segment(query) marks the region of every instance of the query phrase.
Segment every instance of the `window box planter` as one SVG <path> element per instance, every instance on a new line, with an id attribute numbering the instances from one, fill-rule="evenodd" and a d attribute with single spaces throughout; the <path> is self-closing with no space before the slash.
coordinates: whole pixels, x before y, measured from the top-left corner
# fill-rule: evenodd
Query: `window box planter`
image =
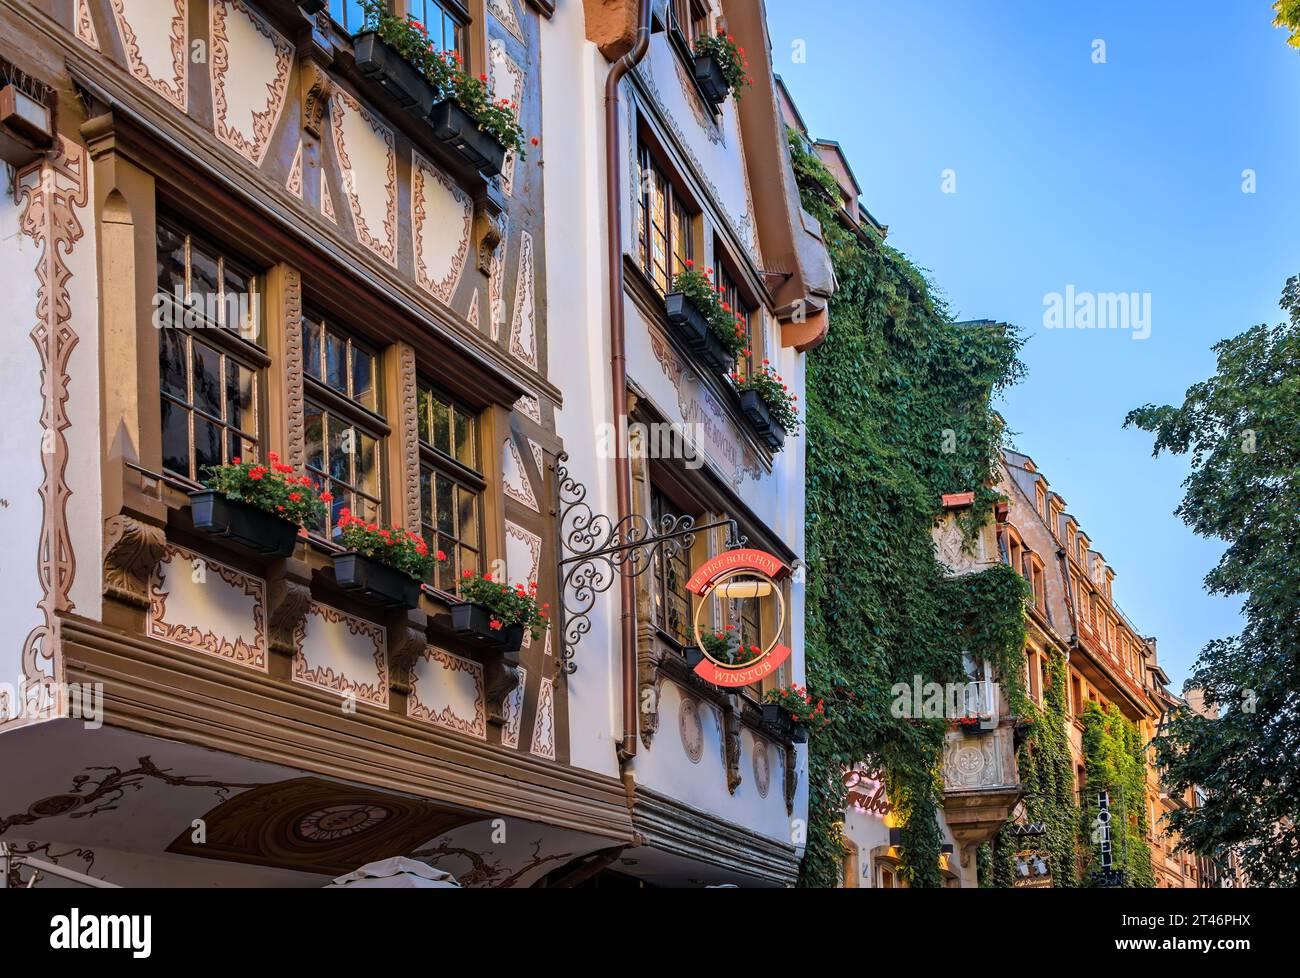
<path id="1" fill-rule="evenodd" d="M 189 493 L 193 523 L 196 529 L 225 539 L 250 552 L 270 557 L 283 558 L 292 555 L 299 533 L 299 527 L 264 509 L 229 498 L 213 490 L 203 490 Z"/>
<path id="2" fill-rule="evenodd" d="M 693 75 L 702 92 L 711 104 L 716 107 L 724 102 L 732 94 L 719 60 L 711 53 L 693 57 Z"/>
<path id="3" fill-rule="evenodd" d="M 495 630 L 490 627 L 492 612 L 483 606 L 467 602 L 461 602 L 450 605 L 452 629 L 460 636 L 473 641 L 484 647 L 503 652 L 514 652 L 521 649 L 525 626 L 518 624 Z"/>
<path id="4" fill-rule="evenodd" d="M 373 30 L 356 36 L 353 42 L 356 65 L 359 72 L 382 87 L 403 110 L 416 117 L 426 117 L 434 106 L 434 92 L 422 74 Z"/>
<path id="5" fill-rule="evenodd" d="M 664 297 L 667 316 L 689 348 L 699 356 L 715 372 L 726 374 L 732 367 L 733 359 L 705 317 L 690 299 L 684 293 L 674 292 Z"/>
<path id="6" fill-rule="evenodd" d="M 401 571 L 385 565 L 354 551 L 348 551 L 333 555 L 336 583 L 343 589 L 374 603 L 387 607 L 414 608 L 418 606 L 422 587 L 421 582 Z"/>
<path id="7" fill-rule="evenodd" d="M 772 418 L 767 404 L 756 390 L 740 391 L 740 404 L 743 412 L 751 423 L 755 431 L 771 450 L 778 451 L 783 447 L 786 435 L 785 429 Z"/>
<path id="8" fill-rule="evenodd" d="M 787 737 L 794 743 L 806 743 L 808 738 L 808 727 L 804 724 L 795 722 L 792 714 L 784 707 L 776 703 L 763 703 L 762 708 L 762 719 L 765 724 L 783 737 Z"/>
<path id="9" fill-rule="evenodd" d="M 683 653 L 687 667 L 693 670 L 703 661 L 705 657 L 702 649 L 696 646 L 687 646 L 683 649 Z"/>
<path id="10" fill-rule="evenodd" d="M 433 106 L 428 118 L 435 137 L 444 147 L 463 163 L 490 178 L 501 172 L 506 152 L 506 147 L 493 136 L 479 127 L 478 122 L 473 118 L 455 101 L 446 99 Z"/>

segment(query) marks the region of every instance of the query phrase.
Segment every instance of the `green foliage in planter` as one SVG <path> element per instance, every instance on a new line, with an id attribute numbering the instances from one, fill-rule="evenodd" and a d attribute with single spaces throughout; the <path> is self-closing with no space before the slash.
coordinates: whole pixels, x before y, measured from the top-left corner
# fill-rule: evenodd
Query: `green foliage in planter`
<path id="1" fill-rule="evenodd" d="M 1048 660 L 1048 682 L 1041 705 L 1036 705 L 1026 699 L 1018 714 L 1032 720 L 1032 730 L 1017 751 L 1018 774 L 1027 791 L 1028 821 L 1045 823 L 1046 835 L 1035 839 L 1018 840 L 1004 829 L 980 850 L 980 886 L 1010 887 L 1014 884 L 1014 855 L 1024 847 L 1050 853 L 1049 864 L 1053 887 L 1076 887 L 1078 808 L 1074 795 L 1074 775 L 1068 736 L 1068 696 L 1066 666 L 1063 655 L 1053 650 Z"/>
<path id="2" fill-rule="evenodd" d="M 479 605 L 489 610 L 492 615 L 490 625 L 495 631 L 520 624 L 530 632 L 534 640 L 539 640 L 548 627 L 549 605 L 537 600 L 537 582 L 530 582 L 527 588 L 520 582 L 512 586 L 505 582 L 494 581 L 491 574 L 475 575 L 470 571 L 465 571 L 458 587 L 459 597 L 464 601 Z"/>
<path id="3" fill-rule="evenodd" d="M 702 631 L 700 635 L 701 646 L 705 652 L 715 660 L 733 665 L 744 665 L 758 658 L 762 651 L 756 646 L 742 647 L 739 630 L 733 625 L 728 624 L 722 632 Z"/>
<path id="4" fill-rule="evenodd" d="M 744 49 L 738 46 L 733 36 L 726 33 L 725 28 L 719 27 L 715 35 L 705 35 L 695 42 L 694 53 L 698 56 L 711 55 L 717 60 L 723 75 L 734 97 L 738 100 L 746 87 L 752 86 L 752 79 L 748 74 L 749 64 L 744 53 Z"/>
<path id="5" fill-rule="evenodd" d="M 713 279 L 713 268 L 700 272 L 689 258 L 686 262 L 687 269 L 674 276 L 670 291 L 681 293 L 689 299 L 704 317 L 713 331 L 733 359 L 745 351 L 746 336 L 743 316 L 726 304 L 722 294 L 722 288 Z"/>
<path id="6" fill-rule="evenodd" d="M 1085 785 L 1080 824 L 1080 838 L 1085 850 L 1083 884 L 1089 886 L 1089 878 L 1099 867 L 1099 857 L 1094 838 L 1098 810 L 1097 797 L 1099 791 L 1108 791 L 1111 819 L 1113 868 L 1124 870 L 1126 888 L 1153 888 L 1155 882 L 1151 851 L 1146 839 L 1149 828 L 1146 801 L 1146 752 L 1138 728 L 1124 716 L 1113 703 L 1103 708 L 1091 700 L 1082 714 Z"/>
<path id="7" fill-rule="evenodd" d="M 362 32 L 374 31 L 391 46 L 427 80 L 435 91 L 435 100 L 453 99 L 487 132 L 508 149 L 513 149 L 524 157 L 524 137 L 517 116 L 518 107 L 505 99 L 494 100 L 487 75 L 472 76 L 464 69 L 460 52 L 442 51 L 429 39 L 427 29 L 412 16 L 400 17 L 390 12 L 387 0 L 361 0 L 364 17 Z"/>
<path id="8" fill-rule="evenodd" d="M 747 377 L 741 378 L 738 373 L 733 372 L 731 376 L 738 391 L 755 390 L 767 406 L 771 417 L 775 421 L 789 434 L 794 434 L 798 429 L 800 423 L 796 405 L 797 395 L 791 392 L 779 374 L 764 360 L 759 369 L 751 371 Z"/>
<path id="9" fill-rule="evenodd" d="M 1019 336 L 1001 326 L 957 326 L 914 265 L 874 236 L 858 237 L 836 217 L 834 181 L 793 131 L 789 146 L 804 208 L 821 221 L 839 285 L 830 305 L 830 330 L 826 342 L 808 358 L 805 416 L 807 439 L 807 684 L 825 699 L 832 721 L 813 744 L 810 756 L 810 822 L 801 885 L 835 886 L 842 855 L 833 830 L 846 805 L 841 772 L 858 761 L 883 767 L 889 796 L 901 819 L 904 875 L 912 886 L 938 886 L 941 838 L 935 817 L 942 800 L 941 764 L 944 720 L 901 722 L 890 714 L 895 683 L 964 681 L 962 651 L 989 658 L 1014 696 L 1023 671 L 1025 582 L 1005 566 L 949 581 L 935 558 L 931 535 L 944 493 L 974 491 L 977 498 L 962 522 L 969 538 L 991 517 L 1001 426 L 990 407 L 991 395 L 1020 376 Z"/>
<path id="10" fill-rule="evenodd" d="M 442 550 L 432 554 L 423 538 L 395 524 L 387 529 L 376 523 L 368 523 L 363 519 L 353 516 L 346 507 L 340 511 L 336 524 L 339 531 L 337 541 L 342 547 L 402 572 L 417 580 L 424 581 L 431 575 L 435 562 L 444 563 L 448 560 Z"/>
<path id="11" fill-rule="evenodd" d="M 319 486 L 306 475 L 295 475 L 292 467 L 281 463 L 276 453 L 268 453 L 268 465 L 235 457 L 229 464 L 206 467 L 205 486 L 229 499 L 268 511 L 300 527 L 315 527 L 324 520 L 327 502 L 332 501 L 330 493 L 318 494 Z"/>
<path id="12" fill-rule="evenodd" d="M 804 686 L 793 684 L 788 687 L 780 687 L 768 690 L 764 697 L 765 702 L 781 706 L 788 712 L 796 723 L 803 724 L 811 728 L 821 728 L 830 724 L 830 719 L 826 716 L 825 703 L 822 699 L 815 700 Z"/>

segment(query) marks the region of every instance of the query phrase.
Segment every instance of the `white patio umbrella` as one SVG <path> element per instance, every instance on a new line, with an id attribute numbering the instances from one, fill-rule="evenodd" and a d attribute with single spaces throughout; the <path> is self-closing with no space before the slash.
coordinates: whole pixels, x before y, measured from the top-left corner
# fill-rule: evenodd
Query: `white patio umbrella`
<path id="1" fill-rule="evenodd" d="M 432 867 L 425 863 L 405 857 L 394 857 L 366 864 L 350 873 L 335 879 L 324 888 L 460 888 L 459 884 L 451 874 Z"/>

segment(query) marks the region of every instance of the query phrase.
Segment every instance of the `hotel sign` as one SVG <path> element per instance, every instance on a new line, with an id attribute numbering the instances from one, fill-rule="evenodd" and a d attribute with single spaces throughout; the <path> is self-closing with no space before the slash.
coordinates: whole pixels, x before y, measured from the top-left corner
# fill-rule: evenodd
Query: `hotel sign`
<path id="1" fill-rule="evenodd" d="M 776 556 L 754 549 L 743 548 L 727 551 L 711 559 L 698 568 L 687 584 L 687 590 L 703 599 L 736 600 L 747 599 L 774 602 L 776 610 L 774 637 L 756 658 L 739 666 L 713 657 L 701 639 L 701 626 L 709 600 L 698 601 L 694 621 L 694 638 L 704 657 L 694 670 L 700 677 L 717 686 L 737 688 L 753 684 L 774 672 L 791 655 L 792 649 L 779 643 L 779 637 L 783 634 L 786 617 L 785 599 L 779 583 L 791 569 Z"/>

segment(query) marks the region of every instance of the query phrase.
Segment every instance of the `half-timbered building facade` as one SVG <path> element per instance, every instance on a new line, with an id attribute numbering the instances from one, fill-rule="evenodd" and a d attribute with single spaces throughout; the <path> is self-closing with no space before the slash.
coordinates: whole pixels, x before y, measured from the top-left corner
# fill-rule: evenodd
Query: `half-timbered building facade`
<path id="1" fill-rule="evenodd" d="M 802 445 L 796 434 L 774 447 L 740 407 L 732 378 L 707 369 L 668 327 L 663 296 L 686 259 L 711 267 L 748 331 L 740 374 L 768 360 L 800 391 L 803 355 L 824 335 L 831 274 L 813 222 L 799 210 L 777 105 L 761 3 L 394 0 L 518 116 L 525 138 L 497 170 L 467 161 L 359 50 L 364 10 L 355 0 L 0 0 L 0 141 L 8 171 L 0 218 L 6 317 L 0 582 L 0 843 L 112 884 L 318 886 L 371 861 L 406 855 L 474 886 L 676 883 L 788 884 L 795 878 L 806 795 L 805 748 L 761 723 L 761 685 L 728 693 L 697 680 L 683 662 L 699 600 L 682 586 L 697 565 L 742 538 L 789 566 L 780 621 L 751 608 L 742 622 L 756 642 L 779 638 L 795 651 L 771 684 L 802 680 Z M 210 466 L 245 458 L 279 461 L 331 493 L 330 511 L 281 557 L 202 530 L 190 505 Z M 417 535 L 448 556 L 406 610 L 339 583 L 337 523 L 343 510 Z M 582 557 L 569 521 L 584 500 L 594 515 L 717 526 L 655 550 L 652 568 L 581 605 L 565 575 Z M 554 624 L 515 653 L 486 650 L 451 626 L 448 607 L 465 572 L 536 587 Z M 722 26 L 748 49 L 753 83 L 740 100 L 710 101 L 693 74 L 693 40 Z M 603 87 L 616 64 L 639 53 L 617 83 L 617 131 L 603 125 Z M 617 286 L 623 349 L 615 352 L 608 293 Z M 601 207 L 612 176 L 621 214 Z M 613 489 L 622 464 L 630 477 L 625 501 Z M 665 431 L 675 451 L 644 450 Z M 627 367 L 614 396 L 611 358 Z"/>

